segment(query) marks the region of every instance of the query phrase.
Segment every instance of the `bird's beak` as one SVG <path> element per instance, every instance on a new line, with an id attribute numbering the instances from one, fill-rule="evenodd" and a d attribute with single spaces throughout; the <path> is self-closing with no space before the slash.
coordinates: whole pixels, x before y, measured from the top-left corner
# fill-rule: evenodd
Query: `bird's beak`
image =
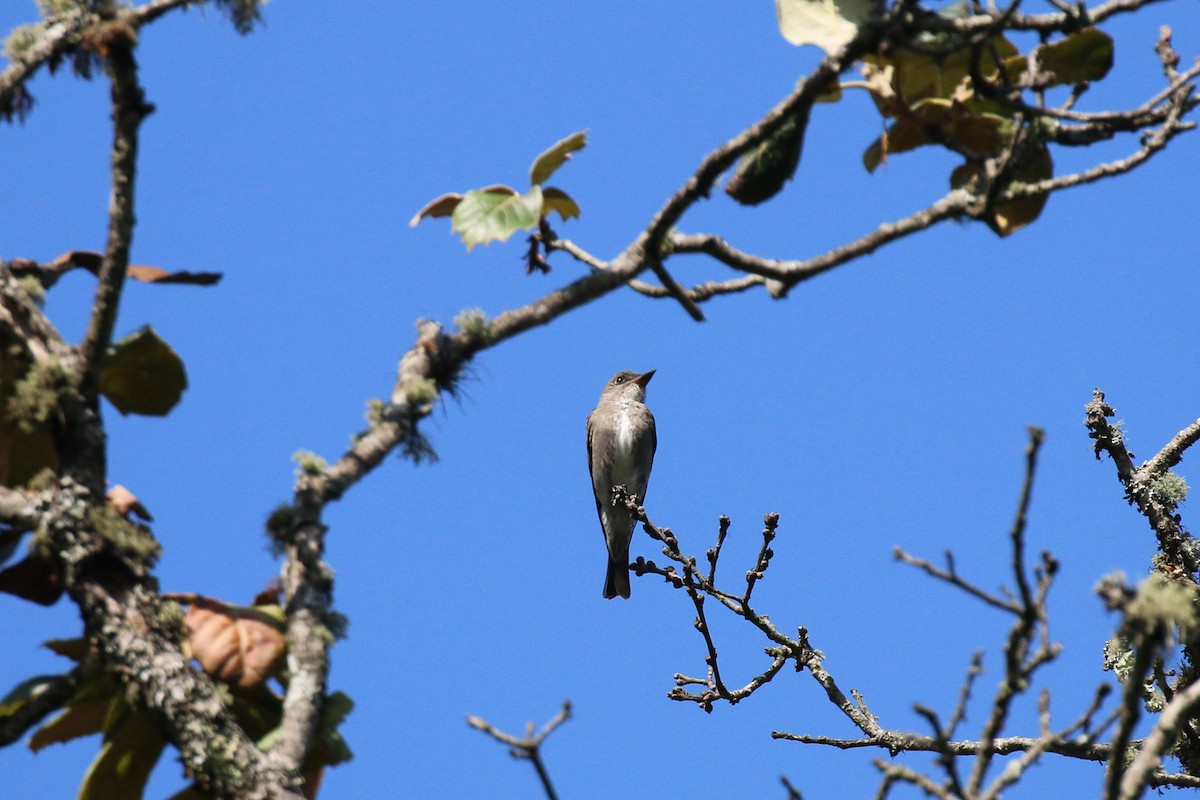
<path id="1" fill-rule="evenodd" d="M 644 389 L 657 370 L 651 370 L 637 377 L 637 378 L 633 381 Z"/>

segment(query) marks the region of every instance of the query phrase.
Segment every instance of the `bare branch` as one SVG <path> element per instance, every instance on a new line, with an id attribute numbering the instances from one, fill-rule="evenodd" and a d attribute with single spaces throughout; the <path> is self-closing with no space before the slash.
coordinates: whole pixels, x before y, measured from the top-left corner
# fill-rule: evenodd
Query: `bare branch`
<path id="1" fill-rule="evenodd" d="M 71 349 L 35 301 L 18 282 L 6 263 L 0 262 L 0 339 L 16 344 L 23 348 L 33 361 L 43 361 L 52 357 L 60 359 L 70 358 Z"/>
<path id="2" fill-rule="evenodd" d="M 1012 614 L 1020 615 L 1021 611 L 1021 606 L 1011 599 L 1002 598 L 990 593 L 958 576 L 955 570 L 949 553 L 946 554 L 948 565 L 945 570 L 938 568 L 930 562 L 911 555 L 898 546 L 893 549 L 894 559 L 919 568 L 928 575 L 943 581 L 962 590 L 989 605 Z"/>
<path id="3" fill-rule="evenodd" d="M 1110 425 L 1108 421 L 1116 412 L 1105 400 L 1104 393 L 1096 388 L 1091 402 L 1087 404 L 1085 423 L 1094 442 L 1094 451 L 1098 460 L 1102 451 L 1109 455 L 1117 469 L 1117 476 L 1124 486 L 1127 499 L 1146 517 L 1155 533 L 1164 561 L 1156 567 L 1169 577 L 1193 576 L 1199 566 L 1192 537 L 1175 513 L 1172 502 L 1156 493 L 1154 479 L 1173 463 L 1197 437 L 1191 426 L 1178 434 L 1153 459 L 1140 469 L 1135 467 L 1132 454 L 1127 448 L 1119 425 Z"/>
<path id="4" fill-rule="evenodd" d="M 1192 712 L 1200 702 L 1200 682 L 1192 684 L 1175 696 L 1162 711 L 1151 734 L 1143 740 L 1136 756 L 1125 770 L 1120 782 L 1119 800 L 1135 800 L 1143 794 L 1151 773 L 1158 768 L 1162 758 L 1174 743 L 1182 725 L 1192 716 Z"/>
<path id="5" fill-rule="evenodd" d="M 691 301 L 700 303 L 720 295 L 739 293 L 763 284 L 765 280 L 753 275 L 726 281 L 708 281 L 683 290 Z M 671 296 L 665 288 L 634 279 L 629 282 L 629 287 L 646 296 L 654 298 L 663 298 Z"/>
<path id="6" fill-rule="evenodd" d="M 799 790 L 792 785 L 786 776 L 780 776 L 780 780 L 788 794 L 786 800 L 803 800 L 803 797 Z"/>
<path id="7" fill-rule="evenodd" d="M 114 136 L 111 159 L 111 185 L 107 241 L 88 328 L 80 350 L 80 390 L 89 404 L 95 403 L 99 375 L 111 341 L 122 289 L 127 272 L 134 225 L 134 192 L 139 129 L 143 120 L 154 108 L 145 101 L 138 79 L 138 70 L 133 51 L 136 40 L 135 31 L 123 23 L 115 22 L 102 29 L 98 26 L 88 31 L 88 35 L 103 39 L 94 46 L 105 48 L 110 76 L 114 126 Z"/>
<path id="8" fill-rule="evenodd" d="M 553 787 L 548 773 L 541 758 L 540 748 L 546 738 L 571 717 L 571 702 L 567 700 L 557 715 L 544 725 L 535 736 L 532 732 L 532 723 L 529 724 L 527 735 L 522 738 L 501 731 L 477 716 L 468 716 L 467 721 L 470 726 L 485 733 L 500 742 L 510 747 L 510 755 L 519 759 L 529 759 L 533 764 L 541 782 L 548 800 L 557 800 L 557 796 Z"/>
<path id="9" fill-rule="evenodd" d="M 1029 431 L 1029 443 L 1026 449 L 1026 469 L 1017 511 L 1010 535 L 1012 546 L 1011 567 L 1018 585 L 1020 604 L 1020 614 L 1011 629 L 1004 649 L 1005 661 L 1005 674 L 993 700 L 992 708 L 980 737 L 979 750 L 968 785 L 968 793 L 972 796 L 979 794 L 992 759 L 991 744 L 1004 728 L 1013 702 L 1029 685 L 1034 671 L 1057 654 L 1059 647 L 1043 639 L 1041 649 L 1031 655 L 1030 647 L 1037 632 L 1037 623 L 1046 617 L 1044 605 L 1035 600 L 1029 589 L 1024 560 L 1024 539 L 1029 502 L 1036 473 L 1037 455 L 1044 440 L 1042 429 L 1030 426 Z"/>
<path id="10" fill-rule="evenodd" d="M 1144 464 L 1137 472 L 1136 479 L 1143 482 L 1155 479 L 1173 467 L 1181 461 L 1185 450 L 1200 440 L 1200 419 L 1198 419 L 1175 435 L 1158 453 Z"/>

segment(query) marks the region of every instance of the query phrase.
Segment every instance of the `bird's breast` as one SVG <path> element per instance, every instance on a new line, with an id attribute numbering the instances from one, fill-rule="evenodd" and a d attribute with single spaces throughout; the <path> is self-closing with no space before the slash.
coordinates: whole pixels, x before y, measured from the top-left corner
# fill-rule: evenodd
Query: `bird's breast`
<path id="1" fill-rule="evenodd" d="M 635 470 L 635 435 L 636 425 L 634 413 L 627 405 L 618 415 L 614 432 L 615 457 L 613 465 L 613 476 L 615 484 L 627 481 Z"/>

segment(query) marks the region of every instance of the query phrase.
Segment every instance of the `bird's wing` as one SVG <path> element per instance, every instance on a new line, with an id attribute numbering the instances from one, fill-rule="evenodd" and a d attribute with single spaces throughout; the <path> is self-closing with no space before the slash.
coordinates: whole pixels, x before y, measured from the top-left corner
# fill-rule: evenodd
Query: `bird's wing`
<path id="1" fill-rule="evenodd" d="M 589 477 L 606 474 L 611 471 L 611 464 L 596 464 L 593 460 L 599 456 L 593 449 L 593 439 L 597 434 L 594 419 L 595 411 L 587 417 L 587 444 Z M 596 486 L 594 478 L 592 482 L 597 513 L 603 527 L 602 501 Z"/>
<path id="2" fill-rule="evenodd" d="M 646 436 L 647 444 L 643 450 L 644 454 L 636 480 L 637 486 L 629 487 L 638 494 L 640 501 L 644 504 L 657 443 L 655 420 L 649 409 L 643 406 L 641 410 L 644 414 L 645 421 L 648 422 Z"/>

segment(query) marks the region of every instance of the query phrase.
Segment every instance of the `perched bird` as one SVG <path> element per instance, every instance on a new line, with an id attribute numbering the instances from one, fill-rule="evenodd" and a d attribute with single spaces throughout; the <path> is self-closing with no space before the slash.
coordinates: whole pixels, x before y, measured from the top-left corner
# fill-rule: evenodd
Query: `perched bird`
<path id="1" fill-rule="evenodd" d="M 597 405 L 587 418 L 588 461 L 597 510 L 608 551 L 608 562 L 603 594 L 605 598 L 630 597 L 629 549 L 637 519 L 624 505 L 614 506 L 612 492 L 614 486 L 623 485 L 628 493 L 643 503 L 655 453 L 657 441 L 654 417 L 644 403 L 646 386 L 656 371 L 640 374 L 630 371 L 618 372 L 604 387 Z"/>

